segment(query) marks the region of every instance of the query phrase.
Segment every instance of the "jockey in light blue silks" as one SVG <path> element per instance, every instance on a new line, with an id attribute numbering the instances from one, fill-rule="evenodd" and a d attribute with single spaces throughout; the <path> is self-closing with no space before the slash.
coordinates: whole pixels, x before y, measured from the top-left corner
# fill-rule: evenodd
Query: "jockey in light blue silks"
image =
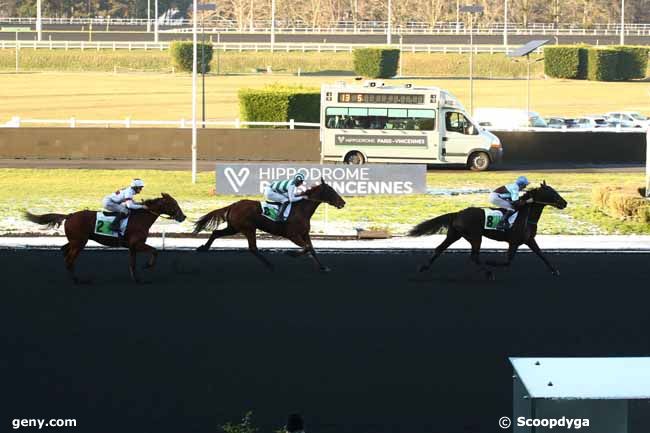
<path id="1" fill-rule="evenodd" d="M 264 195 L 266 201 L 282 203 L 278 212 L 278 217 L 277 221 L 281 222 L 284 221 L 284 213 L 289 203 L 293 203 L 304 199 L 303 192 L 297 189 L 301 185 L 304 183 L 305 178 L 302 173 L 297 173 L 291 179 L 273 182 L 265 188 Z"/>
<path id="2" fill-rule="evenodd" d="M 499 224 L 498 229 L 505 230 L 509 228 L 509 224 L 508 219 L 514 214 L 515 210 L 512 203 L 519 200 L 521 194 L 529 184 L 528 179 L 524 176 L 519 176 L 514 183 L 508 184 L 495 189 L 489 196 L 489 202 L 493 205 L 499 208 L 505 209 L 506 213 Z"/>
<path id="3" fill-rule="evenodd" d="M 146 205 L 135 203 L 133 200 L 134 196 L 140 193 L 144 187 L 144 182 L 140 179 L 137 178 L 132 181 L 130 186 L 116 191 L 113 193 L 104 197 L 102 204 L 105 209 L 110 212 L 116 212 L 118 213 L 110 227 L 111 230 L 118 232 L 120 231 L 121 220 L 128 216 L 131 210 L 142 209 L 146 209 Z"/>

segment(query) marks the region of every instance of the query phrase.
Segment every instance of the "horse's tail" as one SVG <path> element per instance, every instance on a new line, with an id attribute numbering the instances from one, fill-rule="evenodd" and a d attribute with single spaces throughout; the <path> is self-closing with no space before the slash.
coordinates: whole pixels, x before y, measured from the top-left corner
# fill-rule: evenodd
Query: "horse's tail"
<path id="1" fill-rule="evenodd" d="M 457 213 L 448 213 L 429 220 L 427 220 L 419 224 L 409 231 L 409 236 L 420 236 L 437 233 L 442 227 L 449 227 Z"/>
<path id="2" fill-rule="evenodd" d="M 34 223 L 42 225 L 46 225 L 50 228 L 58 227 L 67 219 L 69 215 L 60 214 L 52 213 L 40 215 L 36 215 L 29 212 L 25 212 L 24 215 L 26 219 Z"/>
<path id="3" fill-rule="evenodd" d="M 199 218 L 195 224 L 194 227 L 193 233 L 196 234 L 206 229 L 213 230 L 217 228 L 221 223 L 226 221 L 229 212 L 232 205 L 212 211 Z"/>

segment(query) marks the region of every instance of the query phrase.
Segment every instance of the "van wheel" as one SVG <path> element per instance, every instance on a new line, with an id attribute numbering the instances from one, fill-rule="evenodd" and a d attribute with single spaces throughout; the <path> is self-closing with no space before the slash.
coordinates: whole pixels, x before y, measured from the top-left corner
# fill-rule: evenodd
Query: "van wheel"
<path id="1" fill-rule="evenodd" d="M 490 158 L 488 154 L 484 152 L 476 152 L 471 154 L 468 160 L 468 166 L 470 170 L 475 171 L 484 171 L 488 169 L 490 165 Z"/>
<path id="2" fill-rule="evenodd" d="M 360 165 L 365 163 L 365 161 L 363 155 L 359 152 L 350 152 L 345 156 L 344 161 L 346 164 L 355 165 Z"/>

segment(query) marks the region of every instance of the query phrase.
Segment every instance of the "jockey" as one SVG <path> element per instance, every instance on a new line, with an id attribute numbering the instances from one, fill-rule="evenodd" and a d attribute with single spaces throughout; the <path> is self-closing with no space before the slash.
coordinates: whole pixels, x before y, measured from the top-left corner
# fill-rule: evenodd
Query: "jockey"
<path id="1" fill-rule="evenodd" d="M 296 188 L 304 183 L 304 176 L 302 173 L 298 173 L 291 179 L 280 181 L 275 181 L 266 187 L 264 193 L 265 200 L 271 202 L 279 202 L 281 205 L 278 214 L 278 221 L 280 222 L 284 221 L 284 213 L 289 203 L 297 202 L 304 199 L 303 192 Z"/>
<path id="2" fill-rule="evenodd" d="M 504 230 L 509 228 L 509 224 L 508 219 L 513 215 L 515 211 L 513 203 L 519 200 L 521 192 L 529 185 L 528 179 L 524 176 L 519 176 L 514 183 L 501 186 L 490 193 L 489 200 L 490 203 L 495 206 L 506 210 L 505 214 L 497 228 Z"/>
<path id="3" fill-rule="evenodd" d="M 122 219 L 129 215 L 130 210 L 143 209 L 148 208 L 143 204 L 138 204 L 133 201 L 133 197 L 141 192 L 144 186 L 144 182 L 141 179 L 137 178 L 131 182 L 130 186 L 115 192 L 105 197 L 104 198 L 102 203 L 104 208 L 109 211 L 118 213 L 110 227 L 111 230 L 118 232 L 120 231 L 120 224 Z"/>

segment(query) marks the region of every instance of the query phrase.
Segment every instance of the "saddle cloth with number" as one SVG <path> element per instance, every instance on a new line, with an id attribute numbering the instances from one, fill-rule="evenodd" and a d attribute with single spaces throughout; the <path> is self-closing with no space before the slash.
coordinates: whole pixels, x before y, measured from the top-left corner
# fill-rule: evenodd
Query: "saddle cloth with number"
<path id="1" fill-rule="evenodd" d="M 498 230 L 499 224 L 503 218 L 504 215 L 503 210 L 497 209 L 488 208 L 484 208 L 485 218 L 484 225 L 484 229 L 489 230 Z M 512 225 L 516 219 L 518 212 L 515 212 L 508 220 L 509 224 Z"/>
<path id="2" fill-rule="evenodd" d="M 262 215 L 272 221 L 277 222 L 278 220 L 278 214 L 281 203 L 275 202 L 262 201 L 261 203 L 262 211 Z M 292 205 L 290 202 L 285 210 L 284 215 L 284 220 L 286 220 L 290 213 Z"/>
<path id="3" fill-rule="evenodd" d="M 115 219 L 115 213 L 104 212 L 96 212 L 96 219 L 94 227 L 94 233 L 98 235 L 113 237 L 118 237 L 118 235 L 124 235 L 128 222 L 129 217 L 128 216 L 121 220 L 120 225 L 120 233 L 115 232 L 110 229 L 111 225 Z"/>

